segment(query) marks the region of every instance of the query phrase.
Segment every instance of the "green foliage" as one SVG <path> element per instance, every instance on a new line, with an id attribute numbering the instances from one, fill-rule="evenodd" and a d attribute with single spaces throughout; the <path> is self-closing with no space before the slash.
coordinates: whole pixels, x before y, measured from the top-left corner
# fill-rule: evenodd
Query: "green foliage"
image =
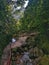
<path id="1" fill-rule="evenodd" d="M 43 49 L 44 53 L 49 54 L 49 46 L 48 48 L 49 44 L 49 7 L 48 9 L 49 5 L 48 3 L 49 1 L 47 0 L 48 1 L 44 0 L 40 0 L 39 2 L 39 0 L 36 2 L 35 0 L 34 4 L 32 0 L 32 2 L 26 10 L 24 15 L 24 19 L 23 17 L 20 22 L 22 23 L 21 28 L 21 29 L 26 31 L 26 32 L 30 31 L 29 32 L 33 31 L 37 32 L 35 31 L 39 31 L 40 33 L 37 37 L 35 41 L 36 44 L 39 48 Z"/>
<path id="2" fill-rule="evenodd" d="M 39 65 L 49 65 L 49 56 L 45 55 L 45 57 L 44 55 L 39 63 Z"/>
<path id="3" fill-rule="evenodd" d="M 8 5 L 6 0 L 2 1 L 4 0 L 0 0 L 0 58 L 2 54 L 2 52 L 3 50 L 6 45 L 10 42 L 13 35 L 14 34 L 15 34 L 17 30 L 15 29 L 17 29 L 16 24 L 16 22 L 12 17 L 10 13 L 7 9 L 7 5 Z"/>

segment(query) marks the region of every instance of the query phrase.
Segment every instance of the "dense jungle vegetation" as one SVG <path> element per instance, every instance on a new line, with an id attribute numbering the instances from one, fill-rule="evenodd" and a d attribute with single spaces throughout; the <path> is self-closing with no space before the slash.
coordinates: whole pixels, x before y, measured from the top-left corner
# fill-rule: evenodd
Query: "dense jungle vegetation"
<path id="1" fill-rule="evenodd" d="M 6 45 L 10 42 L 13 35 L 14 35 L 15 33 L 17 38 L 21 32 L 22 33 L 27 32 L 25 33 L 33 32 L 37 32 L 37 31 L 41 33 L 35 37 L 35 42 L 34 42 L 37 47 L 38 45 L 38 48 L 42 49 L 44 53 L 44 56 L 43 56 L 41 61 L 40 61 L 39 65 L 49 65 L 49 0 L 30 0 L 30 2 L 28 8 L 27 7 L 24 13 L 24 17 L 22 18 L 18 21 L 17 21 L 14 19 L 12 17 L 10 13 L 10 11 L 8 11 L 8 6 L 7 8 L 8 4 L 6 0 L 2 1 L 4 0 L 0 0 L 0 57 L 1 59 L 2 52 Z"/>

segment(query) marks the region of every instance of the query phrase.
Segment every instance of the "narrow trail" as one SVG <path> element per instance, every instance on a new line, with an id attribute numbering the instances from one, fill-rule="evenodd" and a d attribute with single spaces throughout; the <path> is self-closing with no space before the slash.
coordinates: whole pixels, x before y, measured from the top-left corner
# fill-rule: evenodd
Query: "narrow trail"
<path id="1" fill-rule="evenodd" d="M 26 35 L 27 34 L 22 35 L 24 34 L 20 35 L 20 36 L 18 40 L 14 43 L 9 43 L 5 48 L 3 51 L 2 60 L 1 61 L 1 65 L 11 65 L 11 49 L 18 47 L 19 47 L 24 44 L 25 44 L 26 39 L 30 36 L 33 36 L 39 34 L 39 32 L 37 32 L 35 33 L 28 34 Z"/>

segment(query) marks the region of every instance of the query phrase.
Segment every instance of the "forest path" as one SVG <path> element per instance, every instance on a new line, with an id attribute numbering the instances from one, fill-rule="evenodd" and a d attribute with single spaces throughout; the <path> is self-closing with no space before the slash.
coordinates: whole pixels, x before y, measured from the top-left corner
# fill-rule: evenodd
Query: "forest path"
<path id="1" fill-rule="evenodd" d="M 5 48 L 3 51 L 2 59 L 1 64 L 2 65 L 11 65 L 11 49 L 18 47 L 19 47 L 24 44 L 25 44 L 26 39 L 30 36 L 34 36 L 40 33 L 38 32 L 34 33 L 32 33 L 25 35 L 27 34 L 22 35 L 24 34 L 20 35 L 20 36 L 18 40 L 14 43 L 9 43 Z"/>

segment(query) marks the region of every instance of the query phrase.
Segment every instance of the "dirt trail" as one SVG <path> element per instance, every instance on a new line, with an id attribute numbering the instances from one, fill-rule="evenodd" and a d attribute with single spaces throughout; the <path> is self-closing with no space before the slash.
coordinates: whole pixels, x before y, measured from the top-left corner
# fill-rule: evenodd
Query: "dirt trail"
<path id="1" fill-rule="evenodd" d="M 21 35 L 21 37 L 19 37 L 19 39 L 14 43 L 9 43 L 5 48 L 3 51 L 2 59 L 1 64 L 2 65 L 11 65 L 11 49 L 14 48 L 19 47 L 24 44 L 26 40 L 29 36 L 36 35 L 39 33 L 30 33 L 32 34 L 25 35 Z"/>

